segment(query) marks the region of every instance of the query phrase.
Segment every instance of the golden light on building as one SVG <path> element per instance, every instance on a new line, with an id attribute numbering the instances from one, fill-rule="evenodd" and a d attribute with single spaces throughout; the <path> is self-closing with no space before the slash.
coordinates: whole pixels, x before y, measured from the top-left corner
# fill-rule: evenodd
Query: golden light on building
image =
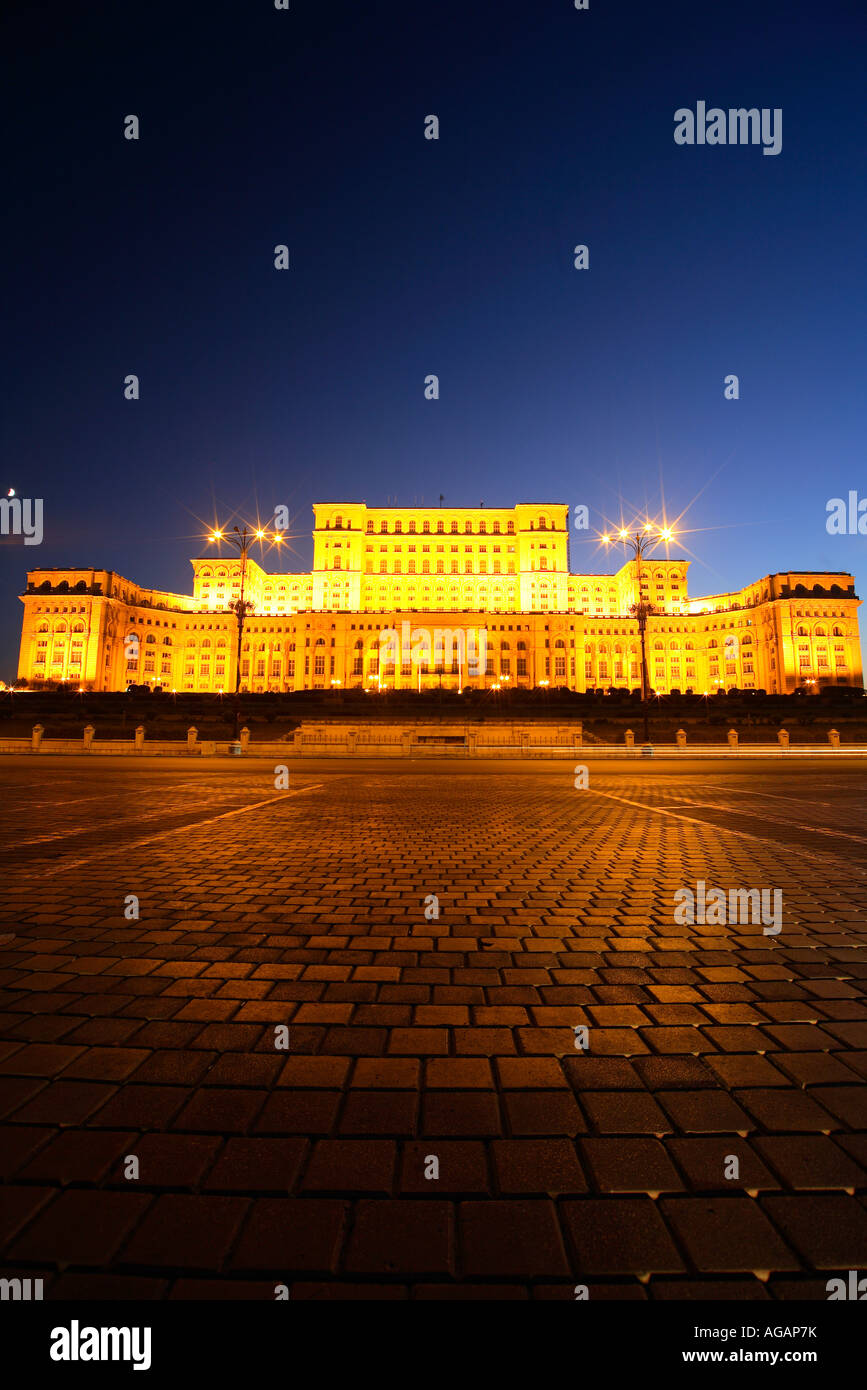
<path id="1" fill-rule="evenodd" d="M 656 692 L 734 688 L 784 692 L 808 684 L 862 684 L 857 598 L 851 574 L 792 571 L 767 575 L 734 591 L 697 598 L 687 593 L 688 558 L 671 558 L 677 532 L 645 519 L 599 537 L 626 557 L 612 573 L 573 573 L 570 566 L 569 508 L 564 504 L 522 504 L 509 508 L 373 508 L 353 503 L 314 506 L 313 565 L 308 573 L 269 573 L 249 550 L 194 558 L 192 595 L 149 589 L 110 571 L 95 569 L 36 569 L 27 574 L 18 678 L 32 683 L 65 681 L 94 690 L 124 690 L 129 683 L 146 683 L 179 693 L 233 691 L 238 674 L 242 690 L 378 689 L 567 687 L 576 690 L 641 687 L 641 651 L 636 610 L 644 611 L 649 688 Z M 453 640 L 442 656 L 384 650 L 382 634 L 408 623 L 411 631 L 443 630 Z M 477 633 L 486 635 L 483 667 L 474 673 L 455 651 Z M 279 543 L 286 537 L 258 525 L 249 531 L 250 544 Z M 216 526 L 206 537 L 212 543 L 231 541 L 232 532 Z M 245 608 L 238 666 L 238 603 Z"/>

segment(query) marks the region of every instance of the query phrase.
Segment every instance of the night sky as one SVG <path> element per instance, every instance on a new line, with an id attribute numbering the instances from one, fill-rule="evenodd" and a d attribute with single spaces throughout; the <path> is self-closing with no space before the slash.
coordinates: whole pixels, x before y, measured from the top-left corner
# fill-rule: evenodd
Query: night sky
<path id="1" fill-rule="evenodd" d="M 592 0 L 584 13 L 570 0 L 292 1 L 286 13 L 267 0 L 52 6 L 14 3 L 3 25 L 4 184 L 2 489 L 44 499 L 44 543 L 28 547 L 11 535 L 0 542 L 0 675 L 14 676 L 26 569 L 70 564 L 112 568 L 141 583 L 188 593 L 206 525 L 291 507 L 299 534 L 290 568 L 309 569 L 314 500 L 507 506 L 533 500 L 589 505 L 594 531 L 644 510 L 679 524 L 692 563 L 690 593 L 713 593 L 786 568 L 850 570 L 864 590 L 866 537 L 827 535 L 826 500 L 866 489 L 865 440 L 865 129 L 863 91 L 867 13 L 861 0 L 668 0 L 658 4 Z M 710 106 L 782 108 L 782 152 L 767 157 L 760 146 L 677 146 L 673 113 L 702 101 Z M 612 569 L 587 533 L 572 531 L 573 570 Z M 573 268 L 573 246 L 589 245 L 590 270 Z M 127 374 L 140 376 L 141 400 L 123 399 Z M 274 270 L 276 244 L 289 245 L 290 270 Z M 126 115 L 140 117 L 141 139 L 123 139 Z M 440 400 L 423 397 L 428 373 L 440 377 Z M 439 116 L 440 140 L 424 139 L 426 115 Z M 739 376 L 740 400 L 723 398 L 728 373 Z"/>

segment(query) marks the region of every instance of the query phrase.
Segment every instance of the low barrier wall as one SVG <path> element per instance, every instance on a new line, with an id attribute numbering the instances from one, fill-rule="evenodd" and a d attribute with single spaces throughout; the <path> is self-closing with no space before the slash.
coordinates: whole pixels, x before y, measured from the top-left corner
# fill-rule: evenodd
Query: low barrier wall
<path id="1" fill-rule="evenodd" d="M 133 740 L 96 740 L 94 727 L 88 725 L 80 739 L 44 737 L 42 726 L 35 726 L 30 738 L 0 738 L 0 754 L 120 756 L 141 757 L 258 757 L 279 760 L 289 757 L 462 758 L 563 758 L 598 759 L 775 757 L 785 759 L 844 755 L 866 756 L 867 744 L 842 745 L 836 729 L 828 733 L 828 745 L 791 745 L 784 730 L 773 744 L 740 744 L 736 729 L 729 730 L 724 743 L 687 745 L 685 732 L 679 730 L 676 744 L 643 745 L 635 742 L 633 731 L 626 731 L 623 744 L 584 743 L 581 723 L 567 725 L 502 723 L 468 724 L 381 724 L 305 723 L 282 739 L 252 742 L 248 728 L 235 740 L 199 740 L 197 729 L 188 729 L 186 740 L 146 740 L 144 728 L 137 729 Z"/>

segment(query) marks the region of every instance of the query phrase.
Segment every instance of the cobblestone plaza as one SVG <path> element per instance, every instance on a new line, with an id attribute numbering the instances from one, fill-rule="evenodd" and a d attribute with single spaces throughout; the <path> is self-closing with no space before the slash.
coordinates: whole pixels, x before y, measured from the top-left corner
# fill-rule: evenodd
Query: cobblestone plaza
<path id="1" fill-rule="evenodd" d="M 867 1244 L 867 1012 L 864 1007 L 867 859 L 863 763 L 621 763 L 591 769 L 589 788 L 577 790 L 567 763 L 445 765 L 293 762 L 288 791 L 275 791 L 271 764 L 100 759 L 3 759 L 4 803 L 18 830 L 4 848 L 0 926 L 1 1275 L 44 1278 L 46 1298 L 272 1298 L 279 1283 L 296 1299 L 572 1299 L 579 1284 L 595 1299 L 823 1299 L 828 1278 L 864 1267 Z M 760 924 L 678 925 L 673 894 L 701 880 L 725 889 L 756 885 L 782 890 L 782 931 L 768 936 Z M 288 1024 L 288 1050 L 274 1046 L 279 1026 Z M 424 915 L 430 894 L 439 898 L 439 917 Z"/>

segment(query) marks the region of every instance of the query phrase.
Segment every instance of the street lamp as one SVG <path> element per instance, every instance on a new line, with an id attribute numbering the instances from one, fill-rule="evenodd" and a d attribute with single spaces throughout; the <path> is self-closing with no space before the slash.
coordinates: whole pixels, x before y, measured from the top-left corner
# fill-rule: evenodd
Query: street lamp
<path id="1" fill-rule="evenodd" d="M 632 536 L 625 527 L 618 532 L 618 540 L 631 550 L 636 560 L 638 593 L 636 602 L 630 605 L 630 613 L 637 619 L 641 644 L 641 697 L 645 743 L 649 743 L 648 705 L 649 677 L 647 667 L 646 644 L 646 630 L 648 617 L 656 612 L 654 605 L 641 597 L 641 561 L 661 541 L 668 543 L 674 538 L 674 532 L 670 527 L 657 528 L 654 536 L 654 523 L 646 522 Z M 613 543 L 608 534 L 601 536 L 602 543 L 606 545 Z"/>
<path id="2" fill-rule="evenodd" d="M 270 532 L 263 528 L 253 528 L 246 525 L 242 528 L 234 526 L 229 532 L 217 527 L 208 538 L 209 543 L 228 543 L 237 549 L 241 560 L 239 597 L 227 606 L 237 614 L 238 624 L 235 694 L 234 739 L 238 740 L 240 727 L 240 689 L 243 629 L 245 617 L 256 607 L 253 602 L 245 599 L 246 566 L 249 549 L 253 542 L 267 540 L 280 544 L 284 538 L 279 531 Z"/>

